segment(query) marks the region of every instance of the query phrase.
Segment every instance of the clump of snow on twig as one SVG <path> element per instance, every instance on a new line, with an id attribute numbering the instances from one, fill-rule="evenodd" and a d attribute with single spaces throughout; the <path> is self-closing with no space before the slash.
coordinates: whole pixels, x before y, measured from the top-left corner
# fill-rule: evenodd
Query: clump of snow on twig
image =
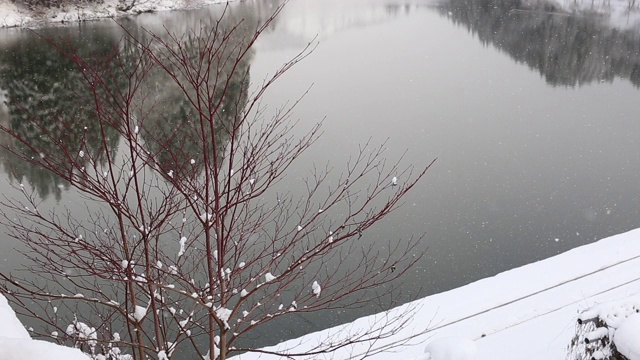
<path id="1" fill-rule="evenodd" d="M 137 305 L 136 304 L 134 312 L 132 316 L 135 320 L 139 322 L 145 317 L 147 312 L 147 309 L 148 308 Z"/>
<path id="2" fill-rule="evenodd" d="M 228 321 L 232 313 L 233 312 L 229 309 L 222 307 L 221 307 L 216 310 L 216 315 L 223 321 Z"/>
<path id="3" fill-rule="evenodd" d="M 314 295 L 315 295 L 318 299 L 321 293 L 321 287 L 318 283 L 317 281 L 314 281 L 312 285 L 312 291 Z"/>
<path id="4" fill-rule="evenodd" d="M 185 247 L 187 239 L 187 238 L 183 236 L 179 241 L 180 245 L 180 249 L 178 253 L 178 257 L 181 257 L 185 252 Z"/>
<path id="5" fill-rule="evenodd" d="M 274 276 L 271 272 L 269 272 L 265 274 L 265 282 L 270 282 L 276 279 L 278 277 Z"/>
<path id="6" fill-rule="evenodd" d="M 157 357 L 158 355 L 158 360 L 169 360 L 169 357 L 167 355 L 165 350 L 162 350 L 158 352 Z"/>
<path id="7" fill-rule="evenodd" d="M 65 331 L 67 335 L 75 338 L 81 341 L 85 341 L 90 348 L 92 353 L 95 353 L 95 348 L 97 344 L 97 333 L 95 328 L 91 327 L 84 323 L 76 320 L 74 323 L 68 325 Z"/>

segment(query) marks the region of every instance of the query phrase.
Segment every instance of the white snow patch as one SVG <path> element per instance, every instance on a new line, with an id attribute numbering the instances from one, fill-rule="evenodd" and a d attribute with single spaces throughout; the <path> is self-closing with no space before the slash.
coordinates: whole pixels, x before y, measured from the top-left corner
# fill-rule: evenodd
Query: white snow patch
<path id="1" fill-rule="evenodd" d="M 134 319 L 139 322 L 140 321 L 145 317 L 147 312 L 147 309 L 148 308 L 137 305 L 136 304 L 135 309 L 133 316 Z"/>
<path id="2" fill-rule="evenodd" d="M 345 359 L 358 357 L 372 348 L 378 348 L 400 341 L 427 329 L 425 333 L 411 340 L 414 345 L 394 349 L 392 354 L 383 352 L 369 356 L 366 360 L 383 360 L 393 356 L 399 359 L 425 359 L 425 346 L 431 339 L 451 337 L 473 339 L 477 349 L 476 360 L 516 359 L 520 360 L 563 359 L 567 357 L 567 348 L 576 334 L 575 325 L 579 310 L 589 306 L 626 298 L 626 303 L 637 304 L 637 300 L 627 301 L 632 296 L 640 297 L 637 270 L 640 266 L 640 228 L 570 250 L 562 254 L 498 274 L 446 292 L 435 294 L 395 308 L 387 312 L 360 318 L 351 323 L 310 334 L 267 348 L 266 351 L 291 350 L 300 353 L 311 350 L 315 344 L 325 341 L 333 342 L 360 334 L 375 324 L 385 324 L 388 320 L 403 316 L 411 318 L 396 334 L 387 338 L 344 347 L 326 356 L 302 357 L 306 359 Z M 239 356 L 240 360 L 259 359 L 265 360 L 278 358 L 260 354 L 245 353 Z M 599 314 L 618 314 L 622 308 L 609 304 Z M 640 339 L 640 329 L 634 330 L 637 320 L 631 319 L 629 332 Z M 624 341 L 625 329 L 617 336 L 623 347 L 640 342 Z M 293 302 L 288 311 L 295 311 L 296 307 Z M 542 346 L 531 346 L 532 339 Z M 618 321 L 611 318 L 612 325 Z"/>
<path id="3" fill-rule="evenodd" d="M 207 221 L 211 222 L 212 217 L 213 215 L 209 213 L 205 212 L 200 215 L 200 219 L 204 222 Z"/>
<path id="4" fill-rule="evenodd" d="M 16 316 L 15 312 L 10 306 L 6 298 L 0 293 L 0 338 L 30 339 L 30 335 Z"/>
<path id="5" fill-rule="evenodd" d="M 158 360 L 169 360 L 169 358 L 165 350 L 162 350 L 157 353 Z"/>
<path id="6" fill-rule="evenodd" d="M 0 294 L 0 360 L 36 360 L 40 359 L 63 360 L 89 360 L 89 357 L 84 354 L 79 350 L 58 345 L 50 342 L 38 340 L 32 340 L 29 334 L 17 317 L 4 295 Z M 54 333 L 56 337 L 58 332 L 52 332 Z"/>
<path id="7" fill-rule="evenodd" d="M 640 314 L 634 313 L 624 320 L 614 334 L 613 340 L 616 347 L 619 352 L 630 360 L 640 360 Z"/>
<path id="8" fill-rule="evenodd" d="M 272 273 L 269 272 L 265 274 L 265 282 L 270 282 L 276 279 L 276 275 L 275 277 Z"/>
<path id="9" fill-rule="evenodd" d="M 180 245 L 180 249 L 178 253 L 178 257 L 181 257 L 185 252 L 185 247 L 187 239 L 187 238 L 183 236 L 179 241 Z"/>
<path id="10" fill-rule="evenodd" d="M 36 360 L 40 359 L 59 360 L 87 360 L 91 359 L 87 355 L 83 354 L 80 350 L 62 346 L 46 341 L 26 339 L 0 338 L 0 359 L 7 360 Z"/>
<path id="11" fill-rule="evenodd" d="M 477 355 L 477 346 L 472 340 L 461 338 L 449 337 L 447 338 L 438 339 L 429 343 L 425 349 L 425 353 L 429 355 L 426 359 L 431 360 L 475 360 Z"/>
<path id="12" fill-rule="evenodd" d="M 315 295 L 318 299 L 321 293 L 321 287 L 318 283 L 317 281 L 314 281 L 312 285 L 312 290 L 314 295 Z"/>
<path id="13" fill-rule="evenodd" d="M 209 350 L 206 355 L 203 356 L 203 360 L 213 360 L 218 358 L 220 352 L 218 346 L 214 345 L 214 353 L 212 358 Z"/>
<path id="14" fill-rule="evenodd" d="M 229 309 L 222 307 L 221 307 L 216 310 L 216 315 L 223 321 L 228 321 L 232 313 L 233 312 Z"/>

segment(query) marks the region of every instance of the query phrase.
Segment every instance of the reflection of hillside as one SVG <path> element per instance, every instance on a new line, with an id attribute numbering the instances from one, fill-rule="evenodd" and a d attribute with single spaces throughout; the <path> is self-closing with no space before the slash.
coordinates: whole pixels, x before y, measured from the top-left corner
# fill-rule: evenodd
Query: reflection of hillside
<path id="1" fill-rule="evenodd" d="M 0 97 L 4 98 L 0 113 L 0 122 L 30 140 L 30 144 L 46 153 L 56 153 L 59 149 L 54 141 L 61 140 L 70 146 L 71 153 L 78 154 L 81 150 L 87 155 L 77 161 L 101 160 L 106 146 L 100 141 L 98 124 L 90 98 L 82 99 L 86 95 L 86 82 L 74 64 L 46 41 L 30 33 L 19 41 L 11 42 L 0 54 Z M 198 175 L 203 169 L 204 150 L 201 145 L 202 133 L 193 104 L 189 103 L 180 88 L 157 66 L 144 80 L 145 94 L 151 101 L 140 98 L 137 106 L 142 106 L 140 114 L 146 114 L 140 120 L 142 138 L 147 149 L 153 153 L 164 172 L 187 170 L 192 175 Z M 210 82 L 218 82 L 212 98 L 214 103 L 220 102 L 220 109 L 214 113 L 215 148 L 219 161 L 224 154 L 230 133 L 228 128 L 236 116 L 241 115 L 247 102 L 251 53 L 233 70 L 233 57 L 215 62 Z M 125 69 L 102 69 L 113 75 L 101 91 L 108 89 L 116 93 L 125 86 L 123 71 L 142 54 L 127 41 L 118 44 L 113 29 L 78 32 L 74 29 L 62 29 L 57 39 L 71 39 L 70 48 L 99 67 L 103 66 L 101 62 L 109 54 L 124 62 Z M 6 172 L 11 179 L 29 182 L 43 198 L 53 193 L 59 200 L 62 190 L 71 185 L 33 163 L 22 161 L 0 146 L 0 155 Z M 242 48 L 241 43 L 250 39 L 262 16 L 249 7 L 235 6 L 227 10 L 220 26 L 228 30 L 242 21 L 230 38 L 228 49 Z M 185 30 L 185 47 L 195 60 L 204 41 L 191 30 Z M 17 143 L 7 135 L 0 139 L 0 145 L 20 153 L 26 153 L 35 158 L 39 155 L 30 151 L 28 145 Z M 114 155 L 121 135 L 113 129 L 109 129 L 106 147 Z M 131 33 L 142 39 L 148 39 L 148 33 L 136 26 L 129 23 Z M 216 15 L 207 21 L 203 19 L 198 24 L 213 24 L 224 8 L 218 6 Z M 167 38 L 167 30 L 159 30 L 158 34 Z M 121 115 L 114 113 L 109 115 L 116 121 Z M 232 54 L 221 54 L 220 60 Z M 226 79 L 231 79 L 223 92 Z M 210 157 L 213 149 L 207 149 Z M 114 64 L 106 60 L 103 64 Z"/>
<path id="2" fill-rule="evenodd" d="M 485 44 L 490 44 L 512 56 L 515 60 L 524 62 L 531 68 L 537 70 L 550 84 L 570 86 L 587 84 L 596 81 L 611 81 L 616 77 L 630 80 L 636 86 L 640 86 L 640 55 L 638 48 L 640 41 L 640 34 L 609 27 L 597 17 L 570 16 L 558 13 L 551 5 L 535 9 L 525 6 L 521 0 L 451 0 L 439 7 L 439 11 L 455 23 L 464 25 Z"/>
<path id="3" fill-rule="evenodd" d="M 200 122 L 199 116 L 207 117 L 213 115 L 213 141 L 219 166 L 231 136 L 231 127 L 237 117 L 242 116 L 248 99 L 249 71 L 253 50 L 243 57 L 239 64 L 235 64 L 236 51 L 245 47 L 247 41 L 251 38 L 258 23 L 256 13 L 242 11 L 243 8 L 237 8 L 225 15 L 218 27 L 223 32 L 231 31 L 242 19 L 242 24 L 233 31 L 227 40 L 231 46 L 219 44 L 222 52 L 216 56 L 209 72 L 208 85 L 213 91 L 210 102 L 201 114 L 187 98 L 176 82 L 171 80 L 165 71 L 156 71 L 146 82 L 154 93 L 157 104 L 171 104 L 167 106 L 154 106 L 146 112 L 146 116 L 142 125 L 144 131 L 141 133 L 147 150 L 154 154 L 158 165 L 162 167 L 165 174 L 171 171 L 188 176 L 198 176 L 204 168 L 204 153 L 212 158 L 214 149 L 203 149 L 203 137 L 210 137 L 211 131 L 208 121 Z M 203 47 L 208 45 L 204 38 L 188 33 L 184 38 L 184 49 L 190 56 L 195 64 Z M 186 83 L 186 78 L 179 79 Z M 187 91 L 193 96 L 192 91 Z M 212 113 L 207 113 L 206 108 Z"/>
<path id="4" fill-rule="evenodd" d="M 84 80 L 74 64 L 46 41 L 32 34 L 27 41 L 14 43 L 0 53 L 0 85 L 5 97 L 4 111 L 0 113 L 2 123 L 21 136 L 29 140 L 26 144 L 17 142 L 5 134 L 0 140 L 3 165 L 10 178 L 20 181 L 26 180 L 37 190 L 41 197 L 45 198 L 52 193 L 59 199 L 62 188 L 67 188 L 69 184 L 36 164 L 20 160 L 12 155 L 11 151 L 38 156 L 29 146 L 40 149 L 44 153 L 56 154 L 58 146 L 57 142 L 67 143 L 70 151 L 77 153 L 81 150 L 89 155 L 83 159 L 100 159 L 104 151 L 99 135 L 100 131 L 91 107 L 84 107 L 80 104 L 90 104 L 91 101 L 82 102 Z M 83 34 L 88 37 L 84 43 L 89 44 L 79 50 L 81 54 L 96 56 L 96 60 L 110 53 L 115 44 L 100 33 Z M 113 131 L 107 131 L 108 142 L 114 151 L 119 136 Z M 72 171 L 70 163 L 68 171 Z"/>

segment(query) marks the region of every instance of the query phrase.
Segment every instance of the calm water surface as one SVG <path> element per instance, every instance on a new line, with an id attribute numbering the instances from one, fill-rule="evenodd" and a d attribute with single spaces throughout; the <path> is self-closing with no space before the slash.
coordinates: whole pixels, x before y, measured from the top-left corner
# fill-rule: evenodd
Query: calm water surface
<path id="1" fill-rule="evenodd" d="M 561 16 L 539 11 L 525 11 L 514 1 L 451 0 L 440 5 L 421 1 L 293 0 L 255 47 L 250 79 L 257 84 L 314 39 L 320 41 L 316 51 L 279 81 L 266 96 L 265 103 L 275 107 L 298 97 L 312 84 L 311 90 L 296 111 L 304 129 L 326 116 L 323 138 L 293 167 L 286 184 L 295 188 L 313 163 L 330 162 L 339 168 L 368 139 L 378 144 L 388 139 L 389 158 L 396 158 L 408 149 L 407 161 L 420 167 L 437 157 L 435 166 L 407 199 L 403 207 L 365 236 L 365 240 L 382 244 L 426 233 L 423 246 L 429 253 L 404 279 L 398 299 L 404 301 L 449 289 L 640 226 L 640 31 L 632 26 L 616 30 L 599 18 Z M 64 66 L 47 63 L 54 55 L 27 30 L 0 30 L 0 91 L 9 99 L 12 85 L 36 82 L 34 97 L 44 96 L 46 85 L 65 77 Z M 264 345 L 339 323 L 380 309 L 373 306 L 345 313 L 299 316 L 262 331 L 257 339 L 247 340 L 253 345 Z M 117 43 L 121 31 L 109 21 L 48 29 L 46 33 L 80 40 L 86 52 L 108 48 Z M 126 21 L 127 26 L 182 32 L 217 14 L 221 8 L 216 6 L 204 10 L 143 15 Z M 79 208 L 84 203 L 72 190 L 33 169 L 22 169 L 22 179 L 43 193 L 47 206 Z M 232 5 L 236 15 L 254 19 L 264 18 L 278 1 L 259 1 Z M 0 242 L 0 270 L 15 268 L 21 259 L 12 256 L 14 244 L 7 240 Z M 10 104 L 0 110 L 0 121 L 9 121 Z M 0 181 L 3 196 L 14 193 L 7 181 Z M 5 158 L 2 177 L 15 165 Z"/>

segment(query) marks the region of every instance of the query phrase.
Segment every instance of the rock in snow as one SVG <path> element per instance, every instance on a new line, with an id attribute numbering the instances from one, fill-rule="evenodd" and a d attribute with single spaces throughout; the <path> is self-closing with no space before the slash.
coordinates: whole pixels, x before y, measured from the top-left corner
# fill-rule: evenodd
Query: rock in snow
<path id="1" fill-rule="evenodd" d="M 463 338 L 451 337 L 434 340 L 429 343 L 424 351 L 427 353 L 425 360 L 475 360 L 477 353 L 477 345 L 471 340 Z"/>
<path id="2" fill-rule="evenodd" d="M 640 340 L 639 336 L 640 332 L 640 314 L 636 313 L 631 315 L 621 323 L 619 327 L 615 332 L 613 339 L 615 346 L 619 352 L 630 360 L 640 360 Z"/>

